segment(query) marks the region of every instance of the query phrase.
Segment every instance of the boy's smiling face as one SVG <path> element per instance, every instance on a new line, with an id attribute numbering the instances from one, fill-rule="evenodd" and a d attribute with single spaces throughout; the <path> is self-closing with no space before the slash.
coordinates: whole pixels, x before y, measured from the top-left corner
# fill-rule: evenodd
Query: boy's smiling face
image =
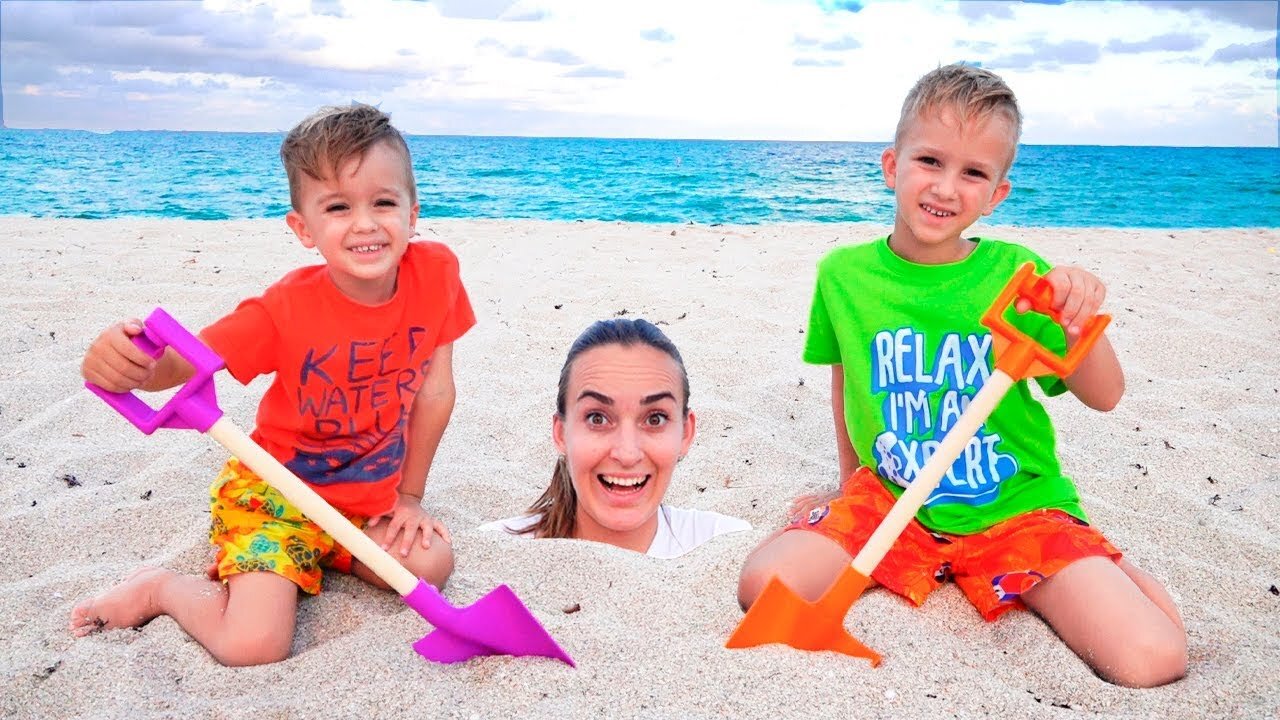
<path id="1" fill-rule="evenodd" d="M 298 208 L 289 212 L 285 219 L 305 247 L 317 249 L 324 258 L 332 281 L 345 295 L 362 304 L 375 305 L 388 301 L 394 294 L 399 263 L 414 232 L 419 206 L 411 200 L 410 178 L 406 177 L 405 160 L 399 151 L 388 143 L 379 141 L 361 157 L 351 157 L 342 163 L 337 176 L 320 180 L 307 176 L 301 177 Z"/>
<path id="2" fill-rule="evenodd" d="M 954 111 L 945 108 L 913 118 L 896 145 L 883 152 L 882 167 L 886 184 L 895 191 L 897 209 L 891 245 L 893 250 L 904 259 L 923 264 L 938 264 L 958 261 L 967 255 L 972 246 L 961 238 L 961 233 L 984 215 L 989 215 L 1011 190 L 1005 172 L 1015 150 L 1014 132 L 1010 123 L 998 114 L 983 119 L 971 118 L 961 125 Z"/>

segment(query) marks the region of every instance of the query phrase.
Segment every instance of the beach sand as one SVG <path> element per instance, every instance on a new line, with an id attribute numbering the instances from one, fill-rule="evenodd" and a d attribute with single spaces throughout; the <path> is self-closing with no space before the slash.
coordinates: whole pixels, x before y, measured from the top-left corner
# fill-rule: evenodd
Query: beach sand
<path id="1" fill-rule="evenodd" d="M 422 220 L 419 229 L 455 250 L 480 323 L 455 346 L 458 404 L 432 470 L 425 504 L 452 529 L 458 563 L 446 597 L 462 605 L 507 582 L 579 664 L 494 656 L 448 667 L 420 660 L 409 645 L 430 628 L 395 596 L 331 574 L 320 597 L 302 601 L 292 657 L 265 668 L 224 669 L 169 619 L 76 639 L 66 629 L 72 605 L 146 563 L 198 574 L 208 560 L 206 488 L 226 455 L 215 442 L 190 431 L 141 435 L 82 387 L 78 366 L 87 343 L 108 323 L 162 306 L 191 328 L 200 328 L 297 265 L 315 262 L 280 222 L 0 220 L 3 327 L 0 331 L 0 661 L 0 716 L 29 718 L 432 717 L 825 717 L 1280 718 L 1280 318 L 1280 230 L 979 229 L 994 236 L 1025 242 L 1052 262 L 1080 263 L 1109 282 L 1110 334 L 1127 372 L 1128 394 L 1114 412 L 1098 415 L 1067 396 L 1049 400 L 1067 473 L 1075 477 L 1092 520 L 1134 561 L 1166 585 L 1184 613 L 1189 635 L 1189 677 L 1168 687 L 1134 692 L 1098 680 L 1032 613 L 1012 613 L 988 625 L 950 584 L 918 609 L 879 589 L 864 595 L 846 620 L 851 632 L 884 655 L 881 668 L 841 655 L 774 647 L 729 651 L 722 646 L 742 615 L 734 600 L 738 570 L 749 549 L 781 523 L 791 496 L 835 486 L 828 369 L 800 362 L 816 260 L 834 246 L 868 239 L 887 230 L 875 225 L 718 226 Z M 482 522 L 520 513 L 545 485 L 555 456 L 549 433 L 556 378 L 569 342 L 591 321 L 619 315 L 658 321 L 680 348 L 688 365 L 700 433 L 670 488 L 669 502 L 745 517 L 754 531 L 725 536 L 677 560 L 658 561 L 610 547 L 574 541 L 528 541 L 474 530 Z M 243 388 L 224 375 L 219 382 L 221 406 L 248 429 L 265 381 Z"/>

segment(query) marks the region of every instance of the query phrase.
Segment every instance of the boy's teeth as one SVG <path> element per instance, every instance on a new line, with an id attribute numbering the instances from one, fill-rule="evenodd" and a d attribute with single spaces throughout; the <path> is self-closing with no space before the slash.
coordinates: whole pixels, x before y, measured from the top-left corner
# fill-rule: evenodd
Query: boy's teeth
<path id="1" fill-rule="evenodd" d="M 935 216 L 940 217 L 948 217 L 954 214 L 950 212 L 939 210 L 927 205 L 920 206 L 927 212 Z"/>
<path id="2" fill-rule="evenodd" d="M 358 252 L 364 253 L 377 251 L 382 245 L 367 245 L 365 246 L 360 246 L 353 248 L 353 251 Z"/>

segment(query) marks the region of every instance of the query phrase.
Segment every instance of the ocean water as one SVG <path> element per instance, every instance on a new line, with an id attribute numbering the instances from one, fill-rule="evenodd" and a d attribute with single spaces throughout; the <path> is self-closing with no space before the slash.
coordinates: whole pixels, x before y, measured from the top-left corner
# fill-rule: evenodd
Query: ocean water
<path id="1" fill-rule="evenodd" d="M 880 178 L 879 157 L 885 143 L 822 143 L 618 139 L 409 136 L 423 217 L 623 220 L 649 223 L 892 222 L 893 197 Z M 196 219 L 278 218 L 288 210 L 287 186 L 278 156 L 281 133 L 114 132 L 105 134 L 55 130 L 0 130 L 0 215 L 84 218 L 153 217 Z M 990 219 L 998 225 L 1199 228 L 1280 227 L 1280 148 L 1198 148 L 1023 145 L 1012 171 L 1013 193 Z"/>

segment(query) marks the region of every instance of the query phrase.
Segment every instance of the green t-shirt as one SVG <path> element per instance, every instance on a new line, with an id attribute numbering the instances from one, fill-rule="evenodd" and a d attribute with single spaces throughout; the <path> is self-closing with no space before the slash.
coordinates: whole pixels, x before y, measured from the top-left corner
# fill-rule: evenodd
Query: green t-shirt
<path id="1" fill-rule="evenodd" d="M 918 265 L 896 255 L 883 237 L 870 243 L 835 249 L 820 262 L 804 353 L 806 363 L 843 365 L 846 427 L 861 464 L 874 468 L 895 496 L 913 479 L 991 373 L 994 366 L 992 336 L 979 320 L 1021 264 L 1031 260 L 1042 275 L 1050 266 L 1022 245 L 981 238 L 968 256 L 959 262 L 940 265 Z M 973 534 L 1024 512 L 1055 507 L 1085 520 L 1073 482 L 1063 476 L 1056 455 L 1054 430 L 1044 407 L 1032 397 L 1028 382 L 1020 380 L 1008 392 L 916 516 L 925 527 L 952 534 Z M 1010 309 L 1004 314 L 1014 325 L 1052 351 L 1062 354 L 1066 341 L 1060 326 L 1047 316 Z M 1054 375 L 1037 379 L 1046 395 L 1058 395 L 1067 389 Z"/>

